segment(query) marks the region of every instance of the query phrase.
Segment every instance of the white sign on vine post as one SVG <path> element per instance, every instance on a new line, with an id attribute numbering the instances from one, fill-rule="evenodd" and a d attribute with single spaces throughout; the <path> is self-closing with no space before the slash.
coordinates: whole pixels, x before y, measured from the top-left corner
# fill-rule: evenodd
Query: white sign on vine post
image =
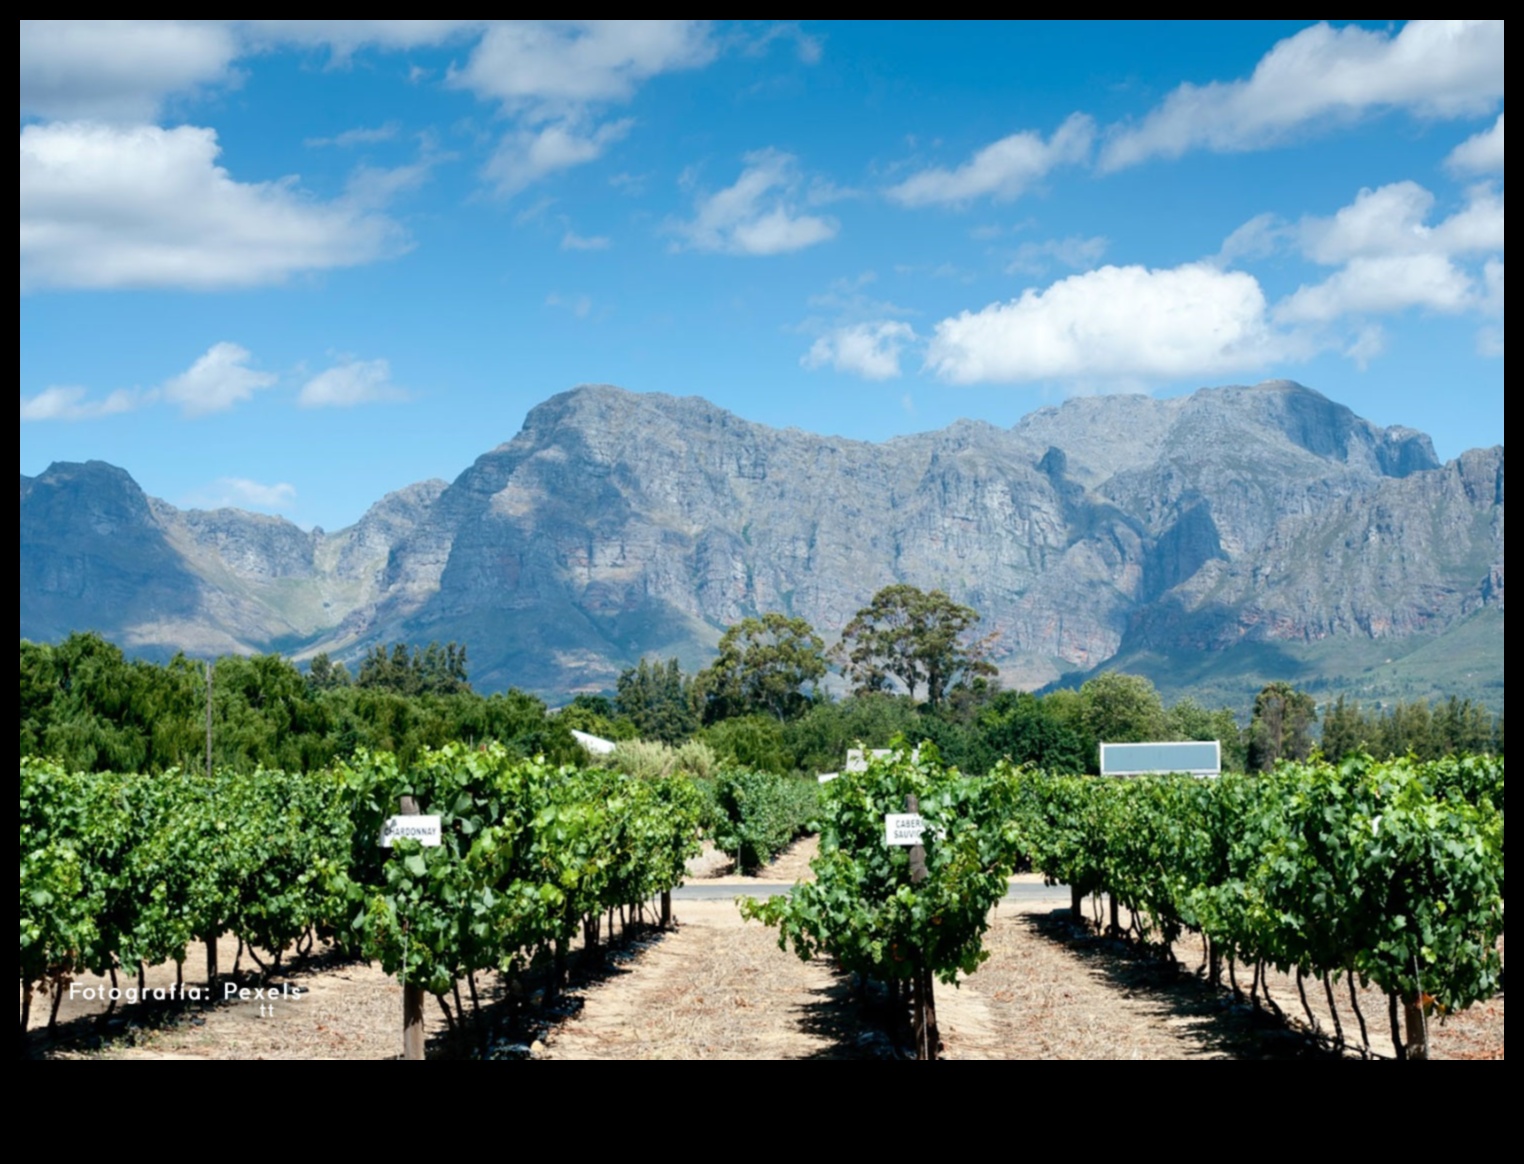
<path id="1" fill-rule="evenodd" d="M 885 845 L 910 847 L 921 844 L 924 827 L 923 819 L 919 814 L 911 813 L 885 814 Z"/>
<path id="2" fill-rule="evenodd" d="M 393 815 L 384 821 L 379 843 L 382 848 L 392 848 L 396 840 L 406 838 L 417 840 L 422 847 L 439 847 L 442 841 L 441 817 L 437 815 L 417 815 Z"/>

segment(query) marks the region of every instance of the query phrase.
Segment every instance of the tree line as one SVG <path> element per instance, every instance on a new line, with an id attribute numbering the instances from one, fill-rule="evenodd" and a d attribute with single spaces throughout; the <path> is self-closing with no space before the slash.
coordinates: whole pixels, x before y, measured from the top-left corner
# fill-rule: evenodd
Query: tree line
<path id="1" fill-rule="evenodd" d="M 563 713 L 577 728 L 618 740 L 638 737 L 677 745 L 695 737 L 708 743 L 723 760 L 772 771 L 829 771 L 841 765 L 846 749 L 860 742 L 881 747 L 896 735 L 935 742 L 944 758 L 964 771 L 985 772 L 1002 758 L 1059 772 L 1095 772 L 1100 742 L 1219 740 L 1226 771 L 1267 771 L 1279 761 L 1364 752 L 1380 759 L 1412 755 L 1420 760 L 1503 750 L 1502 720 L 1470 700 L 1451 699 L 1435 707 L 1417 702 L 1367 709 L 1342 697 L 1320 714 L 1313 698 L 1284 681 L 1270 682 L 1259 692 L 1247 727 L 1228 708 L 1208 709 L 1189 697 L 1167 707 L 1154 685 L 1144 677 L 1106 672 L 1077 687 L 1040 694 L 1001 690 L 989 659 L 994 636 L 978 636 L 979 614 L 942 593 L 899 584 L 883 589 L 847 625 L 838 644 L 829 649 L 806 620 L 776 612 L 741 620 L 722 635 L 714 662 L 690 677 L 675 660 L 643 660 L 621 673 L 613 697 L 582 696 Z M 820 681 L 835 667 L 850 684 L 849 695 L 832 700 L 820 692 Z"/>
<path id="2" fill-rule="evenodd" d="M 222 656 L 211 667 L 212 766 L 246 773 L 262 767 L 300 773 L 320 770 L 363 749 L 394 752 L 407 764 L 426 747 L 494 741 L 523 759 L 542 754 L 553 763 L 581 762 L 584 758 L 566 723 L 551 715 L 544 701 L 520 691 L 483 696 L 469 689 L 464 650 L 456 646 L 413 649 L 400 645 L 375 649 L 354 675 L 320 654 L 305 673 L 281 655 Z M 97 634 L 76 634 L 55 645 L 20 642 L 20 755 L 48 756 L 74 771 L 159 772 L 173 767 L 200 768 L 206 764 L 208 683 L 207 664 L 179 655 L 162 664 L 132 659 Z"/>
<path id="3" fill-rule="evenodd" d="M 620 673 L 612 695 L 580 695 L 559 712 L 520 690 L 486 696 L 471 691 L 465 647 L 454 644 L 376 646 L 354 671 L 320 653 L 304 671 L 280 655 L 224 656 L 211 669 L 214 765 L 314 772 L 365 748 L 396 752 L 405 764 L 423 749 L 455 741 L 500 743 L 516 755 L 573 763 L 581 758 L 572 728 L 612 739 L 707 743 L 722 763 L 778 773 L 836 771 L 850 746 L 884 747 L 896 735 L 935 742 L 945 760 L 966 772 L 987 772 L 1002 758 L 1059 772 L 1096 772 L 1100 741 L 1219 740 L 1226 770 L 1267 770 L 1279 761 L 1363 751 L 1378 758 L 1412 755 L 1420 759 L 1503 750 L 1502 721 L 1467 699 L 1367 708 L 1342 697 L 1319 712 L 1311 696 L 1281 681 L 1261 690 L 1246 728 L 1228 708 L 1209 709 L 1187 697 L 1168 707 L 1147 678 L 1107 671 L 1076 688 L 1037 694 L 1002 689 L 989 658 L 994 636 L 978 635 L 979 614 L 942 593 L 899 584 L 883 589 L 849 623 L 831 648 L 806 620 L 775 611 L 742 620 L 724 631 L 712 664 L 690 675 L 674 660 L 643 659 Z M 20 754 L 49 756 L 77 771 L 156 771 L 205 763 L 207 683 L 205 665 L 180 655 L 161 665 L 131 659 L 96 634 L 77 634 L 56 645 L 21 642 Z M 847 695 L 832 699 L 820 686 L 834 668 L 850 684 Z"/>

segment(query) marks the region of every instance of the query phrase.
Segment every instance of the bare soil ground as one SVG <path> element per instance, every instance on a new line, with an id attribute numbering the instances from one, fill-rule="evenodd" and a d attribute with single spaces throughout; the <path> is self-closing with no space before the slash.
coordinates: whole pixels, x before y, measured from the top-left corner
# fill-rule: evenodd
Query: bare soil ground
<path id="1" fill-rule="evenodd" d="M 555 1000 L 532 987 L 518 1024 L 485 1048 L 489 1057 L 550 1059 L 882 1059 L 904 1053 L 889 1033 L 881 999 L 859 995 L 851 981 L 823 962 L 806 963 L 778 947 L 774 930 L 742 921 L 732 901 L 675 902 L 676 929 L 637 936 Z M 1294 978 L 1271 973 L 1267 983 L 1287 1022 L 1237 1002 L 1190 972 L 1202 960 L 1199 945 L 1185 941 L 1173 951 L 1184 972 L 1119 940 L 1100 937 L 1049 903 L 1001 903 L 986 938 L 989 960 L 956 988 L 939 986 L 937 1000 L 946 1059 L 1186 1059 L 1331 1057 L 1309 1039 Z M 81 978 L 61 1001 L 57 1037 L 45 1035 L 50 999 L 34 999 L 29 1049 L 32 1057 L 114 1059 L 396 1059 L 400 1050 L 401 989 L 377 967 L 321 954 L 271 979 L 302 991 L 298 997 L 201 1000 L 178 998 L 115 1006 L 83 996 L 83 987 L 109 988 L 109 982 Z M 1433 1028 L 1435 1058 L 1504 1058 L 1504 999 L 1500 996 Z M 807 875 L 814 839 L 796 845 L 758 878 L 723 876 L 705 883 L 743 895 L 760 884 L 790 884 Z M 430 1057 L 468 1057 L 484 1051 L 451 1039 L 432 1001 L 427 1016 Z M 1385 999 L 1367 990 L 1361 1000 L 1375 1052 L 1392 1055 Z M 1333 1028 L 1320 983 L 1308 981 L 1308 996 L 1324 1032 Z M 503 983 L 484 982 L 488 1014 L 506 1014 Z M 173 965 L 150 968 L 146 984 L 168 991 L 176 979 Z M 1359 1041 L 1345 986 L 1336 994 L 1347 1037 Z M 186 986 L 202 986 L 203 952 L 196 948 L 185 968 Z M 220 966 L 231 969 L 236 946 L 229 938 L 219 949 Z M 245 956 L 241 983 L 252 990 L 259 985 Z"/>
<path id="2" fill-rule="evenodd" d="M 734 880 L 738 885 L 763 881 L 789 884 L 814 878 L 808 863 L 818 854 L 818 836 L 811 835 L 798 839 L 755 877 L 747 877 L 736 874 L 733 860 L 715 848 L 712 842 L 705 840 L 702 854 L 686 862 L 690 879 L 710 881 L 719 880 Z"/>
<path id="3" fill-rule="evenodd" d="M 87 975 L 75 980 L 72 999 L 67 987 L 60 1002 L 58 1035 L 49 1039 L 46 1029 L 50 999 L 34 1000 L 31 1024 L 34 1056 L 49 1058 L 143 1059 L 371 1059 L 400 1057 L 402 990 L 396 980 L 382 973 L 380 967 L 321 953 L 265 983 L 258 981 L 245 954 L 240 979 L 231 986 L 249 989 L 249 997 L 222 997 L 229 981 L 221 982 L 214 998 L 176 997 L 115 1005 L 85 995 L 87 990 L 108 990 L 111 981 Z M 145 985 L 168 993 L 175 983 L 175 967 L 168 964 L 149 968 Z M 195 948 L 185 968 L 185 986 L 205 988 L 203 949 Z M 427 1033 L 436 1046 L 443 1032 L 443 1018 L 436 1008 L 426 1011 Z M 219 944 L 219 965 L 231 971 L 238 944 L 226 936 Z M 272 999 L 255 998 L 253 991 L 283 986 L 300 993 Z M 136 977 L 119 974 L 120 988 L 136 987 Z"/>
<path id="4" fill-rule="evenodd" d="M 1358 1010 L 1352 1005 L 1349 979 L 1331 983 L 1334 1004 L 1331 1008 L 1322 981 L 1308 976 L 1299 985 L 1295 974 L 1265 967 L 1259 996 L 1271 1000 L 1257 1009 L 1248 1003 L 1253 984 L 1253 969 L 1239 965 L 1236 975 L 1240 996 L 1206 985 L 1205 952 L 1199 937 L 1186 937 L 1172 946 L 1173 961 L 1152 956 L 1133 945 L 1100 935 L 1101 904 L 1087 898 L 1088 926 L 1076 928 L 1066 911 L 1038 923 L 1047 936 L 1065 943 L 1074 953 L 1125 991 L 1146 991 L 1169 998 L 1182 1016 L 1212 1017 L 1215 1038 L 1240 1058 L 1293 1057 L 1366 1057 L 1359 1021 L 1363 1016 L 1370 1057 L 1393 1058 L 1396 1051 L 1386 995 L 1373 988 L 1355 987 Z M 1504 1059 L 1505 997 L 1501 994 L 1456 1015 L 1430 1019 L 1431 1058 L 1440 1059 Z M 1341 1035 L 1346 1047 L 1341 1054 L 1332 1047 L 1335 1035 Z M 1132 920 L 1125 910 L 1119 919 L 1125 928 Z M 1504 939 L 1499 940 L 1499 954 L 1505 954 Z M 1225 969 L 1223 984 L 1231 980 Z"/>
<path id="5" fill-rule="evenodd" d="M 1338 1053 L 1328 1042 L 1310 1039 L 1294 976 L 1269 970 L 1266 981 L 1284 1017 L 1209 986 L 1199 968 L 1203 958 L 1199 944 L 1184 942 L 1175 946 L 1173 961 L 1075 924 L 1068 911 L 1039 906 L 1016 911 L 1003 904 L 985 943 L 992 957 L 962 988 L 1004 1004 L 1006 1058 L 1234 1058 L 1359 1058 L 1360 1035 L 1345 983 L 1336 985 L 1336 1001 L 1350 1048 Z M 1435 1058 L 1504 1058 L 1504 999 L 1501 995 L 1431 1028 L 1432 1053 Z M 1375 990 L 1358 991 L 1375 1057 L 1393 1057 L 1385 997 Z M 1319 981 L 1311 979 L 1304 984 L 1321 1032 L 1330 1036 L 1335 1028 Z M 1240 968 L 1240 983 L 1247 991 L 1252 974 Z"/>
<path id="6" fill-rule="evenodd" d="M 731 901 L 679 902 L 678 929 L 643 951 L 629 966 L 588 989 L 581 1012 L 547 1034 L 539 1059 L 829 1059 L 877 1057 L 874 1032 L 853 1022 L 848 986 L 824 964 L 806 963 L 778 949 L 774 933 L 758 925 L 744 925 Z"/>

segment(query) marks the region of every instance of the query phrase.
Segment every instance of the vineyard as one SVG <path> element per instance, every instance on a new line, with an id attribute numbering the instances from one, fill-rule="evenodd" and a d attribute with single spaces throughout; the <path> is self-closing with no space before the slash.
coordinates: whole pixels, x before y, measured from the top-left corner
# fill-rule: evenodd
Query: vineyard
<path id="1" fill-rule="evenodd" d="M 538 956 L 560 974 L 565 945 L 575 937 L 596 948 L 604 916 L 638 909 L 676 884 L 697 844 L 701 794 L 683 779 L 636 781 L 605 770 L 553 769 L 492 747 L 473 750 L 457 745 L 426 753 L 406 771 L 389 755 L 369 755 L 308 778 L 261 770 L 247 775 L 220 773 L 210 780 L 176 770 L 157 777 L 71 774 L 43 761 L 21 765 L 21 930 L 22 1030 L 36 990 L 51 984 L 55 1010 L 62 985 L 78 973 L 107 974 L 169 960 L 182 963 L 192 942 L 213 943 L 229 929 L 257 962 L 258 950 L 273 951 L 272 971 L 287 950 L 305 953 L 321 937 L 432 993 L 452 1027 L 463 1021 L 462 983 L 476 1005 L 478 976 L 486 970 L 512 975 Z M 440 846 L 400 838 L 389 851 L 378 846 L 383 823 L 404 797 L 413 797 L 441 819 Z"/>
<path id="2" fill-rule="evenodd" d="M 402 767 L 388 754 L 367 754 L 317 774 L 76 774 L 40 760 L 21 764 L 21 961 L 23 1033 L 45 1003 L 54 1015 L 70 981 L 87 975 L 144 980 L 142 967 L 173 962 L 177 981 L 288 982 L 291 963 L 321 948 L 428 991 L 445 1030 L 477 1031 L 483 1018 L 548 1006 L 572 969 L 606 962 L 615 921 L 660 923 L 704 831 L 748 865 L 761 865 L 798 831 L 800 814 L 812 813 L 821 838 L 810 876 L 788 893 L 742 902 L 742 913 L 777 928 L 777 941 L 872 1003 L 888 1044 L 939 1055 L 938 983 L 1016 982 L 1005 929 L 990 938 L 991 917 L 1018 867 L 1071 888 L 1074 915 L 1093 902 L 1098 925 L 1173 974 L 1189 938 L 1203 951 L 1201 981 L 1273 1015 L 1331 1051 L 1402 1058 L 1428 1057 L 1430 1022 L 1497 995 L 1502 986 L 1504 783 L 1502 759 L 1284 764 L 1270 775 L 1106 780 L 1003 767 L 969 778 L 940 763 L 933 748 L 898 753 L 822 786 L 817 804 L 793 781 L 750 774 L 635 779 L 604 769 L 553 768 L 497 750 L 448 746 Z M 441 844 L 378 846 L 382 824 L 407 797 L 441 819 Z M 644 960 L 677 983 L 705 982 L 706 966 L 662 956 L 660 942 L 632 964 L 625 990 L 656 988 Z M 250 956 L 253 978 L 215 959 L 186 973 L 184 961 L 226 933 Z M 884 816 L 912 808 L 922 820 L 919 846 L 886 846 Z M 962 1023 L 970 992 L 942 990 L 943 1016 Z M 708 948 L 716 958 L 755 949 L 729 936 Z"/>
<path id="3" fill-rule="evenodd" d="M 1252 973 L 1250 995 L 1257 1000 L 1266 967 L 1295 974 L 1299 998 L 1311 1027 L 1319 1026 L 1307 1001 L 1306 981 L 1319 980 L 1333 1015 L 1335 1041 L 1346 1042 L 1334 1001 L 1335 982 L 1343 978 L 1366 1053 L 1372 1041 L 1353 986 L 1369 983 L 1386 995 L 1393 1050 L 1397 1057 L 1428 1057 L 1427 1016 L 1459 1011 L 1501 990 L 1503 969 L 1497 945 L 1504 928 L 1504 772 L 1501 758 L 1377 764 L 1356 757 L 1341 763 L 1282 764 L 1272 774 L 1205 781 L 1177 778 L 1119 781 L 1018 775 L 1018 832 L 1034 865 L 1075 894 L 1105 892 L 1111 900 L 1113 929 L 1124 907 L 1139 938 L 1169 947 L 1185 930 L 1200 934 L 1208 945 L 1209 978 L 1218 983 L 1225 968 L 1237 994 L 1239 967 Z M 1404 1013 L 1405 1033 L 1398 1033 L 1398 1006 Z"/>

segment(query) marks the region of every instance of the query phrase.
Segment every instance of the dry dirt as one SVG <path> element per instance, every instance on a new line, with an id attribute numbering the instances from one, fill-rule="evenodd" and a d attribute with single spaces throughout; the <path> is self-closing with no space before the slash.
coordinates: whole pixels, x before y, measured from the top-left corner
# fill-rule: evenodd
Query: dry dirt
<path id="1" fill-rule="evenodd" d="M 856 995 L 849 980 L 822 962 L 806 963 L 778 948 L 774 930 L 742 921 L 732 901 L 677 901 L 675 930 L 631 941 L 594 974 L 575 981 L 564 999 L 545 1001 L 537 990 L 524 1011 L 532 1024 L 489 1045 L 491 1057 L 547 1059 L 851 1059 L 896 1057 L 901 1051 L 886 1033 L 881 1001 Z M 939 986 L 937 1001 L 946 1059 L 1140 1059 L 1285 1058 L 1323 1055 L 1300 1033 L 1306 1026 L 1294 978 L 1270 974 L 1269 992 L 1291 1021 L 1280 1022 L 1207 987 L 1192 971 L 1200 960 L 1200 946 L 1182 943 L 1174 954 L 1188 969 L 1180 974 L 1121 942 L 1081 929 L 1054 903 L 1001 903 L 985 940 L 990 959 L 956 988 Z M 301 990 L 299 997 L 120 1004 L 108 1014 L 102 1001 L 63 997 L 57 1037 L 46 1037 L 49 999 L 33 1000 L 30 1052 L 33 1057 L 112 1059 L 382 1059 L 399 1057 L 401 990 L 377 966 L 319 956 L 271 980 Z M 1435 1058 L 1504 1058 L 1504 999 L 1500 996 L 1433 1029 Z M 744 894 L 761 883 L 786 884 L 807 875 L 813 840 L 798 844 L 758 878 L 723 876 L 724 859 L 709 861 L 707 885 Z M 1367 991 L 1361 1001 L 1375 1052 L 1393 1053 L 1384 998 Z M 427 1014 L 430 1057 L 477 1055 L 481 1048 L 453 1043 L 432 1000 Z M 1308 982 L 1308 996 L 1324 1031 L 1333 1027 L 1320 983 Z M 176 981 L 173 965 L 150 969 L 146 984 L 166 990 Z M 201 985 L 205 957 L 197 948 L 185 968 L 186 986 Z M 1337 995 L 1346 1035 L 1359 1039 L 1344 987 Z M 229 939 L 220 949 L 221 966 L 231 968 L 236 947 Z M 484 999 L 495 1014 L 505 1011 L 493 984 Z M 76 988 L 110 986 L 94 979 L 79 979 Z M 243 983 L 256 987 L 245 956 Z"/>

